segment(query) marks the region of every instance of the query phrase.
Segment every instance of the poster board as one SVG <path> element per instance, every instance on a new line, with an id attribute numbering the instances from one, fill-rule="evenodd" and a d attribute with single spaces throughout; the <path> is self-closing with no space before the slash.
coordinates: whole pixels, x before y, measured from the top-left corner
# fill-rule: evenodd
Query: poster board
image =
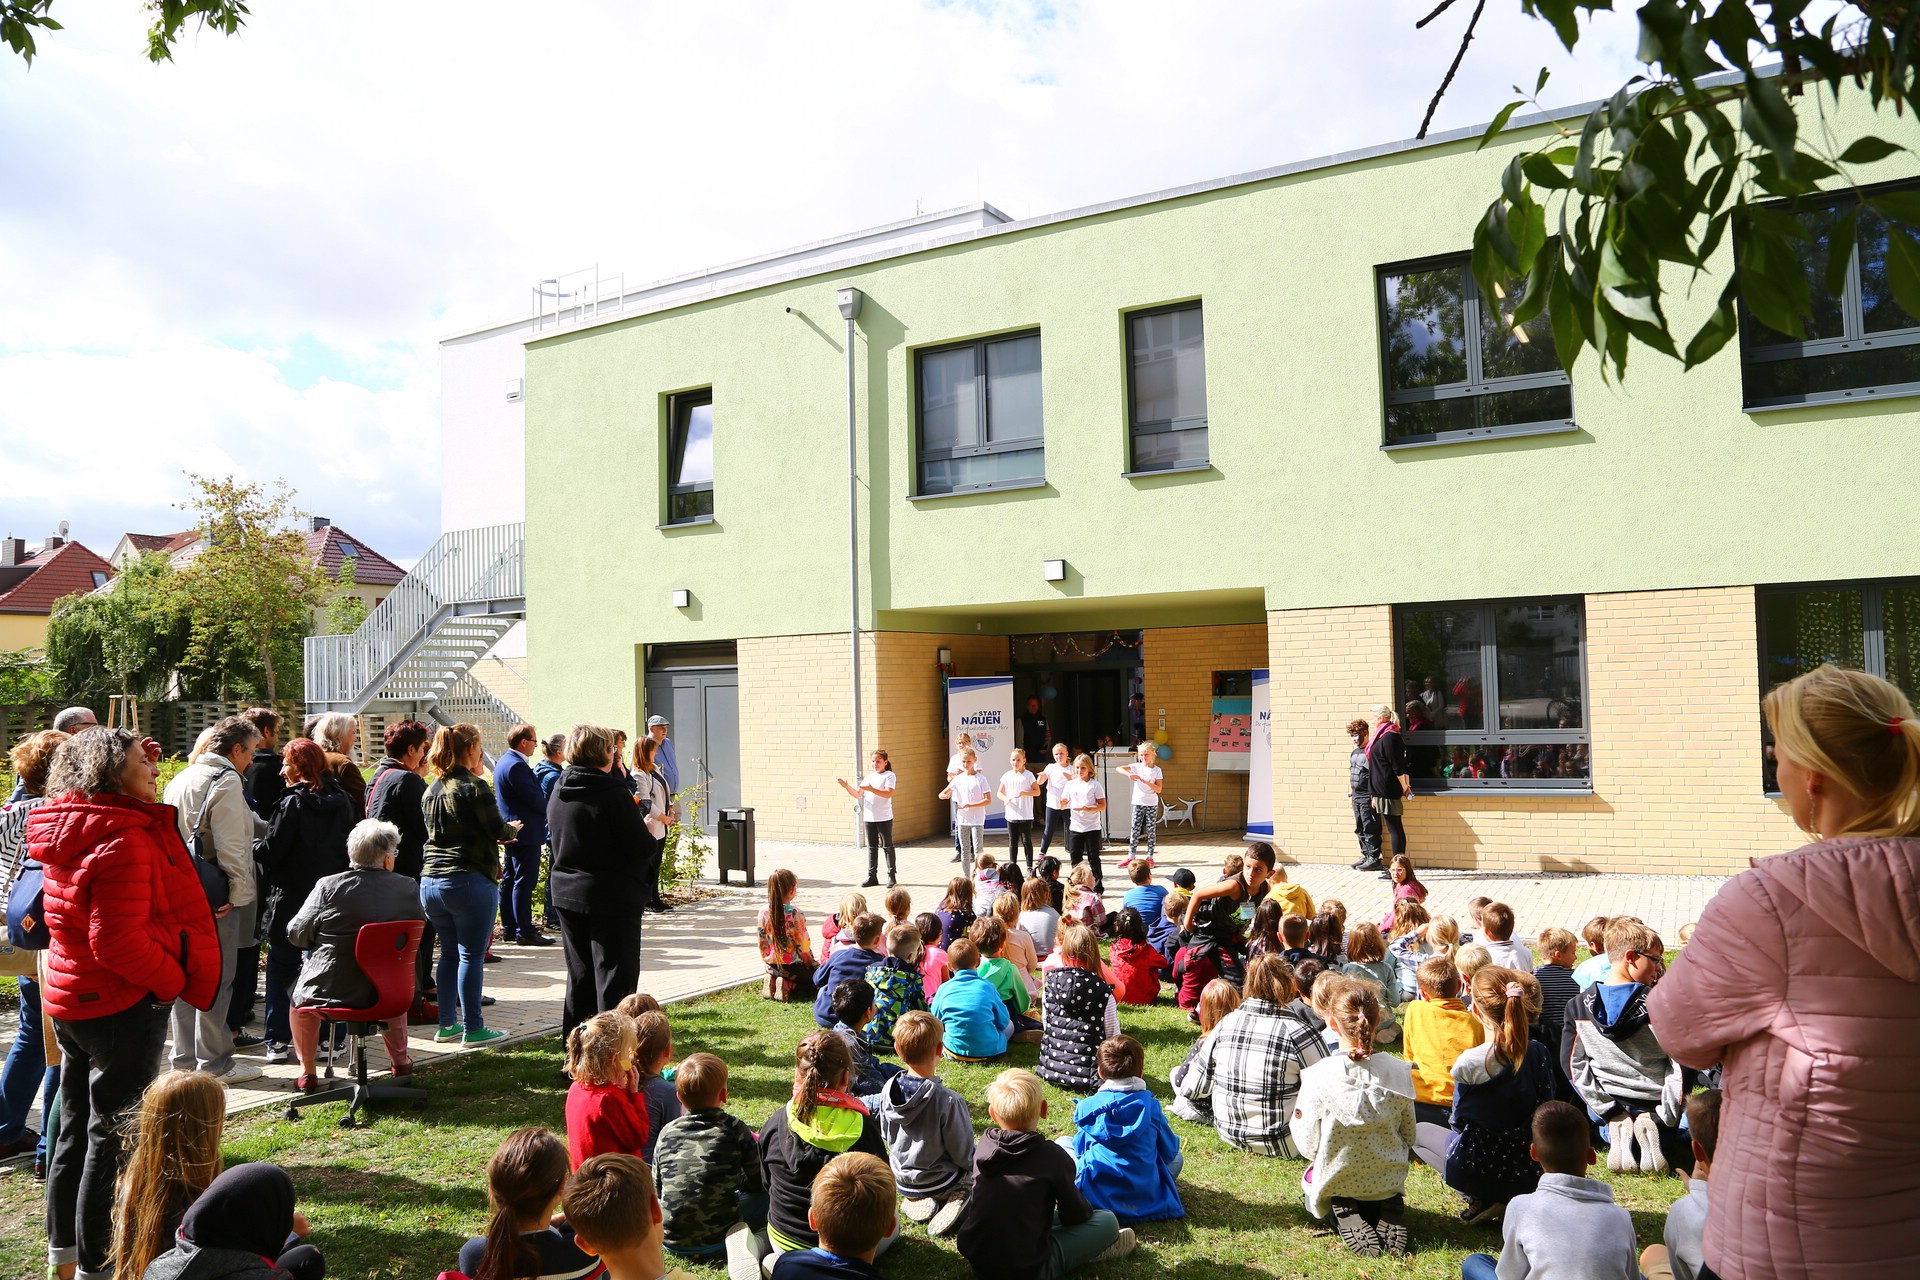
<path id="1" fill-rule="evenodd" d="M 1256 669 L 1252 671 L 1251 724 L 1249 766 L 1248 813 L 1245 839 L 1251 841 L 1269 841 L 1273 838 L 1272 741 L 1269 676 L 1268 669 Z"/>
<path id="2" fill-rule="evenodd" d="M 991 797 L 987 812 L 986 829 L 1006 831 L 1005 809 L 997 794 L 999 777 L 1007 770 L 1007 756 L 1017 744 L 1012 677 L 953 677 L 947 681 L 947 755 L 952 755 L 954 738 L 963 731 L 972 735 L 979 773 L 986 779 Z M 946 757 L 941 758 L 941 775 L 934 780 L 936 793 L 947 785 L 944 773 Z"/>
<path id="3" fill-rule="evenodd" d="M 1248 772 L 1253 732 L 1251 698 L 1215 697 L 1212 702 L 1208 739 L 1207 769 L 1216 772 Z"/>

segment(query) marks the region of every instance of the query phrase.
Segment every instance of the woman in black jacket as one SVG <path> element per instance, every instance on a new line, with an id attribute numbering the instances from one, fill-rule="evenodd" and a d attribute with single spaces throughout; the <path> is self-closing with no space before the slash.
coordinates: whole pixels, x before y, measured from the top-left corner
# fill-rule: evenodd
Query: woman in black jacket
<path id="1" fill-rule="evenodd" d="M 290 993 L 302 963 L 302 951 L 287 939 L 286 926 L 320 880 L 348 869 L 347 838 L 355 820 L 353 803 L 333 778 L 320 745 L 304 738 L 291 741 L 284 751 L 282 774 L 288 786 L 273 814 L 265 837 L 255 849 L 267 885 L 260 923 L 268 944 L 265 979 L 266 1058 L 269 1063 L 283 1063 L 291 1059 Z"/>
<path id="2" fill-rule="evenodd" d="M 425 723 L 407 718 L 387 726 L 383 739 L 384 757 L 377 763 L 368 793 L 367 816 L 392 823 L 401 833 L 394 871 L 417 882 L 421 879 L 427 830 L 424 807 L 427 785 L 423 776 L 432 731 Z M 430 1007 L 436 998 L 434 944 L 437 934 L 431 922 L 425 924 L 416 961 L 416 1002 L 410 1017 L 419 1024 L 437 1023 L 437 1009 Z"/>
<path id="3" fill-rule="evenodd" d="M 563 1036 L 596 1013 L 614 1010 L 620 1000 L 637 989 L 646 893 L 645 836 L 641 815 L 625 779 L 615 771 L 615 734 L 601 725 L 582 724 L 568 736 L 566 768 L 549 801 L 550 898 L 558 919 L 567 972 L 563 1011 Z"/>
<path id="4" fill-rule="evenodd" d="M 1372 737 L 1367 749 L 1367 786 L 1372 803 L 1391 842 L 1391 855 L 1398 856 L 1406 852 L 1406 837 L 1402 820 L 1404 799 L 1411 794 L 1410 765 L 1406 747 L 1390 706 L 1382 704 L 1373 708 L 1374 726 Z"/>
<path id="5" fill-rule="evenodd" d="M 486 778 L 480 730 L 465 723 L 439 728 L 427 758 L 436 775 L 424 798 L 427 838 L 423 852 L 421 894 L 426 916 L 441 937 L 437 1042 L 459 1040 L 466 1045 L 485 1044 L 505 1034 L 483 1025 L 483 967 L 498 910 L 502 844 L 516 837 L 522 824 L 503 818 Z"/>

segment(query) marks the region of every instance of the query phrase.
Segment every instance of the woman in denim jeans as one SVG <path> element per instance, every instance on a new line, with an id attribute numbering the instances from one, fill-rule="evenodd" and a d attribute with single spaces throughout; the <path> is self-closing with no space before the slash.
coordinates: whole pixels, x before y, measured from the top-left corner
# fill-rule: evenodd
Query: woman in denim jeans
<path id="1" fill-rule="evenodd" d="M 437 980 L 439 1024 L 436 1041 L 481 1044 L 500 1038 L 503 1033 L 485 1028 L 481 1007 L 483 966 L 499 902 L 500 846 L 518 833 L 521 824 L 501 818 L 491 787 L 486 783 L 480 731 L 473 725 L 459 724 L 438 729 L 427 760 L 436 777 L 424 799 L 427 832 L 421 888 L 422 908 L 441 940 Z M 458 991 L 458 1013 L 452 995 Z"/>

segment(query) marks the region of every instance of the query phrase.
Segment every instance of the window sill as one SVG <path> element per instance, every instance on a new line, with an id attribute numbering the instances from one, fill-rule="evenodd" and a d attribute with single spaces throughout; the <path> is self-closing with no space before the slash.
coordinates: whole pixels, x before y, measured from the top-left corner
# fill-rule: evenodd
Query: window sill
<path id="1" fill-rule="evenodd" d="M 1048 483 L 1044 478 L 991 485 L 975 486 L 942 493 L 908 495 L 905 499 L 911 503 L 917 503 L 950 499 L 960 499 L 981 495 L 1047 488 Z"/>
<path id="2" fill-rule="evenodd" d="M 1151 479 L 1155 477 L 1190 474 L 1214 470 L 1210 460 L 1157 469 L 1124 471 L 1121 477 L 1131 480 Z"/>
<path id="3" fill-rule="evenodd" d="M 1492 440 L 1573 433 L 1579 430 L 1577 423 L 1571 420 L 1558 421 L 1452 432 L 1384 443 L 1378 447 L 1384 452 L 1394 452 Z"/>
<path id="4" fill-rule="evenodd" d="M 1903 383 L 1890 386 L 1811 393 L 1804 398 L 1743 404 L 1743 413 L 1756 415 L 1848 404 L 1892 400 L 1920 396 L 1920 383 Z"/>
<path id="5" fill-rule="evenodd" d="M 1414 797 L 1504 797 L 1508 796 L 1581 798 L 1594 796 L 1595 792 L 1589 781 L 1588 785 L 1563 787 L 1479 786 L 1465 786 L 1428 789 L 1415 785 Z"/>
<path id="6" fill-rule="evenodd" d="M 675 521 L 656 525 L 656 529 L 660 531 L 670 531 L 716 524 L 716 517 L 708 515 L 679 521 Z"/>

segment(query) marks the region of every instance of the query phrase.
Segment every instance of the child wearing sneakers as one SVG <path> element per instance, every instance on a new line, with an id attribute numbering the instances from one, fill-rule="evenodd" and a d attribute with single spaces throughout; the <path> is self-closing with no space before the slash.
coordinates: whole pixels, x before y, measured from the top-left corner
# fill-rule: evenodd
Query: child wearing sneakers
<path id="1" fill-rule="evenodd" d="M 1357 1256 L 1404 1255 L 1409 1251 L 1403 1192 L 1415 1135 L 1412 1074 L 1402 1059 L 1374 1051 L 1373 1038 L 1381 1012 L 1373 985 L 1336 974 L 1323 974 L 1315 987 L 1338 1039 L 1339 1051 L 1302 1069 L 1290 1127 L 1293 1144 L 1310 1163 L 1302 1179 L 1307 1209 L 1318 1220 L 1331 1214 L 1342 1242 Z"/>
<path id="2" fill-rule="evenodd" d="M 1077 1170 L 1075 1185 L 1091 1206 L 1111 1211 L 1122 1225 L 1185 1217 L 1176 1182 L 1184 1163 L 1179 1140 L 1173 1133 L 1159 1103 L 1142 1077 L 1145 1053 L 1139 1041 L 1123 1034 L 1102 1041 L 1098 1054 L 1100 1089 L 1074 1107 L 1075 1133 L 1070 1140 Z"/>
<path id="3" fill-rule="evenodd" d="M 1422 961 L 1417 968 L 1418 999 L 1409 1003 L 1403 1011 L 1404 1052 L 1413 1073 L 1416 1117 L 1420 1122 L 1448 1126 L 1454 1093 L 1451 1068 L 1461 1054 L 1484 1040 L 1484 1027 L 1459 998 L 1461 981 L 1453 960 L 1437 954 Z"/>
<path id="4" fill-rule="evenodd" d="M 923 942 L 919 927 L 912 923 L 895 923 L 886 930 L 887 957 L 867 970 L 865 980 L 873 992 L 874 1006 L 872 1016 L 863 1033 L 866 1048 L 875 1053 L 885 1053 L 891 1050 L 894 1028 L 901 1017 L 912 1011 L 926 1011 L 929 1001 L 920 965 Z"/>
<path id="5" fill-rule="evenodd" d="M 1648 1020 L 1646 994 L 1662 972 L 1663 943 L 1652 929 L 1637 919 L 1623 916 L 1611 919 L 1603 936 L 1610 969 L 1607 978 L 1590 986 L 1568 1005 L 1560 1057 L 1568 1078 L 1595 1120 L 1607 1127 L 1609 1169 L 1618 1173 L 1637 1167 L 1641 1172 L 1662 1173 L 1671 1165 L 1687 1171 L 1692 1165 L 1691 1151 L 1679 1124 L 1694 1075 L 1666 1054 Z"/>
<path id="6" fill-rule="evenodd" d="M 972 941 L 962 936 L 948 947 L 948 961 L 954 975 L 936 992 L 930 1013 L 943 1024 L 946 1055 L 960 1061 L 985 1061 L 1005 1054 L 1012 1020 L 1005 1002 L 996 989 L 979 973 L 980 951 Z"/>
<path id="7" fill-rule="evenodd" d="M 864 1100 L 880 1127 L 903 1201 L 902 1214 L 912 1221 L 926 1223 L 930 1236 L 946 1235 L 957 1225 L 971 1187 L 975 1139 L 967 1101 L 943 1084 L 936 1073 L 945 1029 L 930 1013 L 916 1011 L 904 1015 L 894 1029 L 894 1047 L 906 1069 Z"/>
<path id="8" fill-rule="evenodd" d="M 634 1020 L 616 1012 L 598 1014 L 574 1028 L 567 1038 L 566 1071 L 572 1079 L 564 1109 L 571 1167 L 577 1169 L 591 1157 L 606 1153 L 638 1154 L 646 1149 L 652 1132 L 635 1067 L 638 1039 Z"/>
<path id="9" fill-rule="evenodd" d="M 760 1162 L 769 1197 L 768 1246 L 778 1252 L 808 1250 L 821 1243 L 808 1213 L 816 1193 L 816 1181 L 830 1161 L 851 1149 L 885 1160 L 887 1152 L 879 1126 L 864 1103 L 849 1092 L 853 1062 L 843 1039 L 829 1031 L 816 1031 L 807 1036 L 795 1050 L 795 1073 L 791 1099 L 768 1117 L 759 1134 Z M 883 1251 L 897 1236 L 897 1220 L 888 1219 L 895 1229 L 878 1243 Z"/>
<path id="10" fill-rule="evenodd" d="M 1419 1134 L 1420 1155 L 1468 1200 L 1460 1216 L 1467 1223 L 1492 1222 L 1511 1198 L 1536 1190 L 1540 1169 L 1528 1154 L 1531 1117 L 1542 1103 L 1553 1100 L 1556 1080 L 1548 1050 L 1530 1036 L 1531 1024 L 1539 1009 L 1539 986 L 1532 976 L 1490 965 L 1475 975 L 1472 985 L 1473 1011 L 1485 1031 L 1485 1042 L 1461 1053 L 1450 1070 L 1455 1090 L 1450 1133 L 1423 1125 Z"/>
<path id="11" fill-rule="evenodd" d="M 728 1096 L 726 1063 L 712 1054 L 696 1053 L 684 1060 L 675 1072 L 674 1084 L 685 1113 L 667 1123 L 658 1136 L 652 1177 L 662 1205 L 665 1249 L 678 1256 L 709 1257 L 728 1252 L 730 1260 L 746 1246 L 745 1236 L 766 1226 L 767 1206 L 756 1138 L 745 1123 L 724 1109 Z"/>
<path id="12" fill-rule="evenodd" d="M 662 1212 L 646 1164 L 631 1154 L 603 1154 L 586 1161 L 569 1177 L 560 1206 L 574 1234 L 574 1243 L 582 1253 L 599 1257 L 605 1280 L 695 1280 L 680 1268 L 668 1271 L 663 1254 Z"/>
<path id="13" fill-rule="evenodd" d="M 1157 765 L 1158 748 L 1152 741 L 1139 743 L 1136 750 L 1138 761 L 1121 767 L 1121 772 L 1131 779 L 1132 819 L 1127 857 L 1121 864 L 1121 870 L 1129 870 L 1137 858 L 1140 839 L 1144 833 L 1147 844 L 1147 861 L 1151 864 L 1157 853 L 1157 828 L 1160 811 L 1160 798 L 1163 788 L 1163 772 Z"/>
<path id="14" fill-rule="evenodd" d="M 1632 1219 L 1627 1210 L 1615 1204 L 1608 1184 L 1584 1176 L 1595 1160 L 1587 1118 L 1571 1104 L 1555 1101 L 1543 1104 L 1532 1116 L 1530 1154 L 1543 1171 L 1536 1191 L 1510 1200 L 1503 1221 L 1503 1245 L 1499 1260 L 1485 1254 L 1469 1254 L 1461 1264 L 1461 1280 L 1526 1280 L 1531 1276 L 1578 1276 L 1585 1280 L 1639 1280 Z"/>
<path id="15" fill-rule="evenodd" d="M 807 1219 L 820 1241 L 815 1248 L 784 1253 L 773 1263 L 772 1280 L 879 1280 L 881 1274 L 874 1265 L 876 1255 L 897 1228 L 895 1179 L 884 1161 L 863 1153 L 849 1153 L 832 1159 L 815 1180 Z"/>
<path id="16" fill-rule="evenodd" d="M 1722 1095 L 1716 1088 L 1691 1095 L 1687 1101 L 1688 1128 L 1695 1164 L 1689 1179 L 1687 1195 L 1674 1203 L 1669 1210 L 1664 1231 L 1664 1244 L 1649 1246 L 1641 1256 L 1640 1266 L 1648 1280 L 1697 1280 L 1704 1268 L 1703 1245 L 1708 1207 L 1710 1166 L 1715 1154 Z"/>
<path id="17" fill-rule="evenodd" d="M 1002 1072 L 986 1090 L 991 1126 L 981 1136 L 975 1148 L 973 1190 L 957 1232 L 958 1249 L 980 1280 L 1049 1280 L 1088 1263 L 1118 1259 L 1133 1251 L 1133 1230 L 1121 1227 L 1112 1212 L 1092 1208 L 1075 1185 L 1076 1171 L 1071 1155 L 1036 1130 L 1048 1111 L 1041 1080 L 1030 1072 L 1013 1068 Z"/>

